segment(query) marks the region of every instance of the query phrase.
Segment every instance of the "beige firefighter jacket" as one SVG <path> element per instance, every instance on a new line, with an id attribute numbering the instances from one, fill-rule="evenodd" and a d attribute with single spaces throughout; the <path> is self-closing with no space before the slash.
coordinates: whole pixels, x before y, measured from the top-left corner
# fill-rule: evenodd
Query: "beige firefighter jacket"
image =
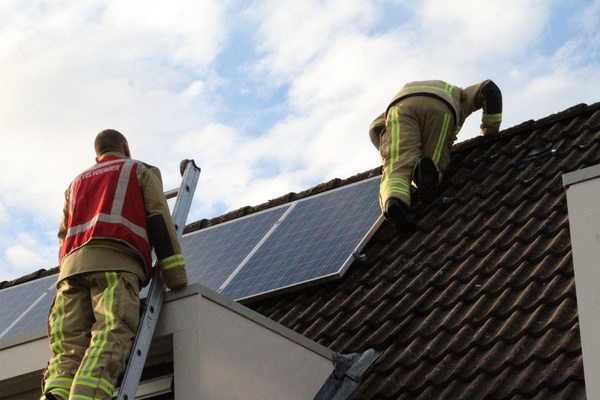
<path id="1" fill-rule="evenodd" d="M 483 93 L 484 88 L 493 81 L 487 80 L 464 89 L 439 80 L 429 80 L 427 81 L 417 81 L 406 84 L 391 100 L 385 112 L 379 115 L 371 124 L 369 128 L 369 133 L 371 140 L 375 147 L 379 149 L 380 136 L 385 128 L 385 121 L 390 108 L 405 98 L 413 96 L 431 96 L 440 99 L 451 107 L 456 127 L 454 134 L 457 135 L 468 116 L 479 109 L 484 108 L 484 112 L 482 116 L 481 134 L 498 132 L 502 117 L 501 113 L 488 114 L 485 109 L 485 105 L 486 99 Z M 500 109 L 501 107 L 501 96 L 499 92 L 495 95 L 500 97 Z"/>

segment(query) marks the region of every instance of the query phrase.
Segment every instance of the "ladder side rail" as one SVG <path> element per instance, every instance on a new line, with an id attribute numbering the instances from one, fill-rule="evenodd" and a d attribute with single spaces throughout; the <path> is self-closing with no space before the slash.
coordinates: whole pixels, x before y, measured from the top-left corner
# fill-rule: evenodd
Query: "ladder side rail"
<path id="1" fill-rule="evenodd" d="M 145 308 L 141 317 L 137 333 L 135 338 L 121 385 L 118 392 L 117 400 L 134 400 L 135 396 L 143 370 L 165 296 L 166 285 L 160 271 L 156 270 L 150 285 Z M 200 170 L 195 164 L 193 160 L 183 160 L 186 164 L 180 188 L 166 192 L 167 198 L 177 197 L 173 210 L 173 222 L 176 228 L 178 239 L 181 239 L 199 176 Z"/>
<path id="2" fill-rule="evenodd" d="M 181 240 L 193 198 L 196 188 L 200 173 L 200 169 L 195 164 L 193 160 L 183 160 L 188 162 L 183 174 L 182 183 L 174 206 L 173 215 L 173 219 L 177 233 L 178 240 Z"/>

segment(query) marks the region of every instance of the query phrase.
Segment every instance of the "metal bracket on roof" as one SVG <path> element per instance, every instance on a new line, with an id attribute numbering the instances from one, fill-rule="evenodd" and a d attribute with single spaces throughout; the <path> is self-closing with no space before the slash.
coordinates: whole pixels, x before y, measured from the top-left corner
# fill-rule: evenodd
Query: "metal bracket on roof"
<path id="1" fill-rule="evenodd" d="M 349 399 L 361 382 L 364 374 L 376 359 L 380 355 L 373 349 L 369 349 L 362 353 L 353 353 L 347 355 L 336 353 L 333 360 L 335 369 L 317 394 L 313 400 L 344 400 Z"/>
<path id="2" fill-rule="evenodd" d="M 367 256 L 364 254 L 359 253 L 358 251 L 354 250 L 352 253 L 352 255 L 357 262 L 363 262 L 367 260 Z"/>
<path id="3" fill-rule="evenodd" d="M 523 170 L 533 162 L 531 161 L 544 162 L 550 159 L 562 146 L 567 138 L 562 138 L 555 143 L 549 142 L 540 137 L 536 137 L 533 147 L 525 157 L 518 161 L 516 165 L 517 170 Z"/>

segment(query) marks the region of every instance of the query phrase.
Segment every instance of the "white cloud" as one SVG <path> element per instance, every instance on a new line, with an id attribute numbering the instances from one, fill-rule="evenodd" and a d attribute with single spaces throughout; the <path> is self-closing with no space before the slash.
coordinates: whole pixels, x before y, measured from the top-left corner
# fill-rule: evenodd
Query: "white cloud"
<path id="1" fill-rule="evenodd" d="M 421 29 L 423 34 L 430 37 L 434 41 L 429 43 L 428 50 L 438 51 L 448 57 L 460 57 L 480 59 L 489 59 L 496 62 L 507 56 L 512 56 L 521 53 L 537 40 L 550 15 L 550 6 L 554 1 L 534 0 L 508 0 L 500 2 L 492 0 L 463 0 L 450 2 L 442 0 L 426 0 L 418 13 L 421 18 Z"/>
<path id="2" fill-rule="evenodd" d="M 4 251 L 4 256 L 5 262 L 0 262 L 0 281 L 13 279 L 39 269 L 49 269 L 56 265 L 56 261 L 58 252 L 58 246 L 47 244 L 40 242 L 40 235 L 36 237 L 29 233 L 24 232 L 18 234 L 10 244 Z M 42 237 L 44 241 L 48 238 Z"/>
<path id="3" fill-rule="evenodd" d="M 300 73 L 303 67 L 322 52 L 327 50 L 338 36 L 367 27 L 373 21 L 375 10 L 371 3 L 357 0 L 339 0 L 323 2 L 315 0 L 295 0 L 283 2 L 274 0 L 262 2 L 255 12 L 254 17 L 261 22 L 257 36 L 259 43 L 258 47 L 266 56 L 258 63 L 259 71 L 268 71 L 278 78 L 286 81 Z"/>
<path id="4" fill-rule="evenodd" d="M 101 16 L 108 29 L 119 33 L 112 38 L 129 44 L 124 48 L 138 56 L 161 57 L 167 63 L 180 63 L 194 70 L 200 66 L 209 64 L 216 56 L 220 48 L 221 43 L 225 36 L 225 32 L 222 28 L 225 16 L 224 11 L 225 2 L 214 1 L 210 0 L 199 1 L 142 0 L 122 2 L 124 1 L 113 0 L 108 2 Z"/>

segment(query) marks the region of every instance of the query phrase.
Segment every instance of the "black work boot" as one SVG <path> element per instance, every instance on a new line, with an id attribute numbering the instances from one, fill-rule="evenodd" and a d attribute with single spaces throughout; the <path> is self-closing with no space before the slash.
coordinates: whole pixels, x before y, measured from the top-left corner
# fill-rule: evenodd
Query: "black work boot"
<path id="1" fill-rule="evenodd" d="M 384 218 L 388 221 L 394 226 L 397 231 L 401 232 L 405 232 L 412 231 L 416 225 L 414 221 L 410 215 L 410 211 L 408 206 L 399 199 L 394 197 L 390 197 L 386 202 L 385 207 Z"/>
<path id="2" fill-rule="evenodd" d="M 414 168 L 413 175 L 413 180 L 417 186 L 417 193 L 420 203 L 427 205 L 432 203 L 435 199 L 437 195 L 437 186 L 439 182 L 439 170 L 434 161 L 429 156 L 423 156 L 417 163 Z"/>

